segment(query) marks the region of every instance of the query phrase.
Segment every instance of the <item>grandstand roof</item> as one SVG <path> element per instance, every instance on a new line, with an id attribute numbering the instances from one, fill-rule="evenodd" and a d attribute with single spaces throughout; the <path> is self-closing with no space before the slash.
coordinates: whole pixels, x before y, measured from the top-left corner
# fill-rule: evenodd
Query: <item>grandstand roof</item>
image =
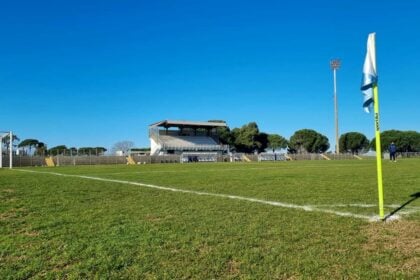
<path id="1" fill-rule="evenodd" d="M 219 127 L 227 127 L 226 123 L 220 122 L 210 122 L 190 121 L 170 120 L 164 120 L 150 125 L 150 127 L 163 127 L 167 128 L 172 127 L 206 127 L 210 128 Z"/>

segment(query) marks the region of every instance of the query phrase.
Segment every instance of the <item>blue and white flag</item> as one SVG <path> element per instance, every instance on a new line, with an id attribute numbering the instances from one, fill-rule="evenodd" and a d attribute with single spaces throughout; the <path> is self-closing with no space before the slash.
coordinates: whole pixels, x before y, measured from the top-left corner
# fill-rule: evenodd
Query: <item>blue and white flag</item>
<path id="1" fill-rule="evenodd" d="M 373 97 L 373 92 L 372 88 L 377 84 L 378 79 L 376 67 L 376 60 L 375 37 L 375 33 L 370 33 L 368 37 L 367 46 L 367 51 L 363 68 L 363 72 L 361 89 L 363 92 L 364 98 L 363 107 L 368 113 L 370 105 L 374 102 Z"/>

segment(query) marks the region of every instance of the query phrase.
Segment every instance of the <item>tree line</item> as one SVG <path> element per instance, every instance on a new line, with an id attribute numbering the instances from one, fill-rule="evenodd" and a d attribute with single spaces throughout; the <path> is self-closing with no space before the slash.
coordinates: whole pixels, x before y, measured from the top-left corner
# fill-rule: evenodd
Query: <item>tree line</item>
<path id="1" fill-rule="evenodd" d="M 262 152 L 268 149 L 274 151 L 280 149 L 286 149 L 290 153 L 325 153 L 330 147 L 329 139 L 324 135 L 312 129 L 302 129 L 297 131 L 288 139 L 278 134 L 269 134 L 259 131 L 258 125 L 253 121 L 239 128 L 235 128 L 231 130 L 227 127 L 217 128 L 221 143 L 230 145 L 234 151 L 247 153 Z M 386 130 L 381 133 L 381 150 L 386 152 L 392 141 L 396 144 L 398 152 L 420 152 L 420 133 L 415 131 Z M 348 132 L 341 135 L 339 139 L 340 152 L 345 153 L 357 154 L 369 151 L 370 149 L 375 150 L 375 138 L 370 141 L 365 135 L 359 132 Z M 212 121 L 215 122 L 223 122 L 221 121 Z"/>
<path id="2" fill-rule="evenodd" d="M 21 141 L 17 135 L 13 135 L 13 146 L 18 149 L 20 154 L 27 155 L 49 156 L 64 155 L 102 155 L 108 150 L 103 147 L 82 147 L 78 148 L 72 147 L 69 148 L 65 145 L 59 145 L 48 149 L 46 144 L 36 139 L 25 139 Z M 9 150 L 10 137 L 6 135 L 2 140 L 1 144 L 5 146 L 5 151 Z"/>
<path id="3" fill-rule="evenodd" d="M 287 148 L 289 153 L 322 153 L 328 150 L 330 145 L 327 137 L 312 129 L 303 129 L 297 131 L 288 139 L 278 134 L 269 134 L 264 132 L 260 132 L 258 126 L 255 122 L 251 122 L 239 128 L 235 128 L 231 130 L 227 127 L 217 128 L 219 137 L 222 144 L 226 144 L 230 146 L 233 151 L 246 153 L 263 152 L 268 149 L 274 152 L 275 150 Z"/>
<path id="4" fill-rule="evenodd" d="M 416 131 L 407 131 L 393 130 L 389 130 L 381 133 L 381 147 L 382 151 L 386 151 L 391 143 L 394 142 L 397 148 L 397 152 L 420 152 L 420 133 Z M 369 147 L 376 151 L 376 147 L 375 143 L 376 139 L 374 137 L 371 142 Z"/>
<path id="5" fill-rule="evenodd" d="M 246 153 L 263 152 L 267 150 L 275 151 L 281 149 L 286 149 L 290 153 L 324 153 L 331 147 L 328 138 L 315 130 L 309 129 L 302 129 L 297 131 L 288 139 L 278 134 L 270 134 L 260 131 L 256 122 L 251 122 L 238 128 L 221 127 L 217 128 L 220 142 L 230 146 L 233 151 Z M 46 144 L 36 139 L 25 139 L 21 142 L 18 136 L 13 135 L 13 145 L 26 155 L 49 155 L 53 156 L 58 155 L 104 155 L 107 149 L 103 147 L 83 147 L 79 148 L 71 147 L 69 148 L 65 145 L 59 145 L 48 149 Z M 390 144 L 393 142 L 397 145 L 397 152 L 420 152 L 420 133 L 416 131 L 387 130 L 381 133 L 381 147 L 382 151 L 387 151 Z M 341 135 L 339 139 L 340 152 L 347 153 L 357 154 L 376 149 L 375 138 L 370 141 L 365 135 L 359 132 L 348 132 Z M 122 141 L 115 144 L 111 151 L 121 150 L 126 152 L 134 147 L 134 143 L 130 141 Z M 9 149 L 10 137 L 7 136 L 1 139 L 6 153 Z M 209 121 L 212 122 L 225 122 L 223 121 Z"/>

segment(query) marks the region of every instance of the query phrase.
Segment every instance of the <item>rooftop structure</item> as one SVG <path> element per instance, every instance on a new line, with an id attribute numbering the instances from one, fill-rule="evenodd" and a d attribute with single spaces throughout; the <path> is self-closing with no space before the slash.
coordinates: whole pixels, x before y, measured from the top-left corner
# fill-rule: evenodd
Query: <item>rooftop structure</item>
<path id="1" fill-rule="evenodd" d="M 223 127 L 227 127 L 226 123 L 222 122 L 183 121 L 177 120 L 165 120 L 154 123 L 149 126 L 149 136 L 151 143 L 151 155 L 177 154 L 181 154 L 184 152 L 221 152 L 226 151 L 228 147 L 220 144 L 217 128 Z"/>

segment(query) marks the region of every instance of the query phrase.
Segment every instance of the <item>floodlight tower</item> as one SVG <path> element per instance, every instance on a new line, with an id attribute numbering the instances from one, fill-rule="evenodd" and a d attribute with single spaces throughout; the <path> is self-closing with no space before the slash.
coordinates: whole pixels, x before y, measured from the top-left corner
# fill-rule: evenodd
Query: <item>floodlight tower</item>
<path id="1" fill-rule="evenodd" d="M 339 138 L 338 119 L 338 114 L 337 95 L 337 89 L 336 74 L 336 70 L 340 68 L 341 62 L 339 59 L 334 59 L 330 61 L 330 66 L 333 71 L 334 87 L 334 102 L 335 122 L 335 132 L 336 144 L 336 148 L 335 150 L 336 154 L 339 154 Z"/>

